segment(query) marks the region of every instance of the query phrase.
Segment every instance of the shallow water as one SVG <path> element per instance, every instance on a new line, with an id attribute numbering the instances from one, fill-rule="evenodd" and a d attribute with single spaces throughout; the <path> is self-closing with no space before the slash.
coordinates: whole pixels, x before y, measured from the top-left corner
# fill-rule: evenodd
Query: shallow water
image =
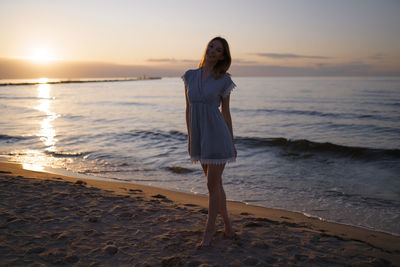
<path id="1" fill-rule="evenodd" d="M 252 78 L 232 77 L 237 85 L 231 96 L 231 109 L 238 153 L 237 162 L 226 166 L 223 179 L 228 198 L 256 205 L 302 212 L 325 219 L 400 234 L 400 87 L 400 78 Z M 184 111 L 184 94 L 182 81 L 178 77 L 156 80 L 88 83 L 71 83 L 5 86 L 0 86 L 1 131 L 0 136 L 0 154 L 4 159 L 31 164 L 31 168 L 39 169 L 43 165 L 65 169 L 73 172 L 110 178 L 200 194 L 208 193 L 200 166 L 190 163 L 186 150 L 186 130 Z M 192 172 L 182 174 L 170 170 L 170 166 L 179 166 Z"/>

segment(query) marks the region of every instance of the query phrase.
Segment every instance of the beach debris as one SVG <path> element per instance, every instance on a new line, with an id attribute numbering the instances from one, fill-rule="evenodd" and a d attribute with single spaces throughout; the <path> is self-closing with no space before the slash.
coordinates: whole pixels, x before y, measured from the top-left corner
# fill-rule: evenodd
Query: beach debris
<path id="1" fill-rule="evenodd" d="M 104 247 L 104 251 L 111 255 L 113 255 L 117 253 L 118 252 L 118 248 L 114 245 L 106 245 L 108 246 Z"/>
<path id="2" fill-rule="evenodd" d="M 168 169 L 168 170 L 175 173 L 180 174 L 190 173 L 194 171 L 193 170 L 178 166 L 171 166 L 166 168 Z"/>
<path id="3" fill-rule="evenodd" d="M 208 209 L 207 208 L 203 208 L 199 210 L 199 212 L 204 214 L 208 214 Z"/>
<path id="4" fill-rule="evenodd" d="M 261 227 L 263 226 L 259 223 L 255 222 L 248 222 L 247 224 L 246 222 L 244 226 L 247 227 L 252 227 L 250 228 L 257 227 Z"/>
<path id="5" fill-rule="evenodd" d="M 189 203 L 183 205 L 186 207 L 198 207 L 198 205 Z"/>
<path id="6" fill-rule="evenodd" d="M 162 202 L 171 203 L 174 201 L 168 199 L 166 196 L 159 194 L 155 195 L 154 195 L 151 197 L 158 199 L 160 199 Z M 155 201 L 157 201 L 156 199 Z"/>
<path id="7" fill-rule="evenodd" d="M 129 210 L 129 208 L 127 207 L 122 206 L 118 205 L 114 206 L 108 211 L 111 213 L 119 213 L 128 212 Z"/>
<path id="8" fill-rule="evenodd" d="M 68 237 L 67 233 L 61 233 L 57 235 L 56 239 L 59 240 L 67 239 Z"/>
<path id="9" fill-rule="evenodd" d="M 129 189 L 129 194 L 134 194 L 141 193 L 144 192 L 140 189 Z"/>
<path id="10" fill-rule="evenodd" d="M 77 180 L 75 183 L 75 185 L 84 186 L 88 184 L 86 182 L 81 180 Z"/>
<path id="11" fill-rule="evenodd" d="M 166 199 L 166 196 L 159 194 L 151 196 L 154 198 L 162 199 Z"/>

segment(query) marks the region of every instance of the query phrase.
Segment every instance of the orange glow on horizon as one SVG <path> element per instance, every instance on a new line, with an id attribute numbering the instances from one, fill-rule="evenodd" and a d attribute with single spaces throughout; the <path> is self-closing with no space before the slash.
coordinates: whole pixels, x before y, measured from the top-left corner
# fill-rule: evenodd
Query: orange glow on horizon
<path id="1" fill-rule="evenodd" d="M 57 60 L 53 52 L 49 47 L 41 46 L 40 47 L 36 47 L 33 49 L 32 50 L 31 55 L 27 57 L 29 60 L 39 64 L 47 64 Z"/>

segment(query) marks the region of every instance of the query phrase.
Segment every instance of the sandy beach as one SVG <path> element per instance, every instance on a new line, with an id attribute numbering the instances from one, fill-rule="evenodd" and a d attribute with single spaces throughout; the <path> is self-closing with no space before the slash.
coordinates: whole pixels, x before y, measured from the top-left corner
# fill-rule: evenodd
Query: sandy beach
<path id="1" fill-rule="evenodd" d="M 29 171 L 16 164 L 0 162 L 0 266 L 52 266 L 59 265 L 82 266 L 342 266 L 400 266 L 400 237 L 384 233 L 338 224 L 326 222 L 297 213 L 251 206 L 235 202 L 228 203 L 237 236 L 233 239 L 226 239 L 223 234 L 222 221 L 218 221 L 220 229 L 216 235 L 210 248 L 198 248 L 207 214 L 207 197 L 193 195 L 134 184 L 68 177 L 51 173 Z"/>

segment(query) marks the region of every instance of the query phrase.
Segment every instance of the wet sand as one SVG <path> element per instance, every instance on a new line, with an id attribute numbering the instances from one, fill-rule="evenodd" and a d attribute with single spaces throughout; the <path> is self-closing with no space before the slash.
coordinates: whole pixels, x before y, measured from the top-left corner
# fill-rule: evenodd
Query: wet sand
<path id="1" fill-rule="evenodd" d="M 56 174 L 23 170 L 20 165 L 0 162 L 0 266 L 49 266 L 62 265 L 85 266 L 300 266 L 400 266 L 400 237 L 384 233 L 333 223 L 326 222 L 297 213 L 251 206 L 236 202 L 229 202 L 228 207 L 237 236 L 233 239 L 224 238 L 222 220 L 218 219 L 219 229 L 210 248 L 198 249 L 207 215 L 207 197 L 199 196 L 134 184 L 68 177 Z"/>

